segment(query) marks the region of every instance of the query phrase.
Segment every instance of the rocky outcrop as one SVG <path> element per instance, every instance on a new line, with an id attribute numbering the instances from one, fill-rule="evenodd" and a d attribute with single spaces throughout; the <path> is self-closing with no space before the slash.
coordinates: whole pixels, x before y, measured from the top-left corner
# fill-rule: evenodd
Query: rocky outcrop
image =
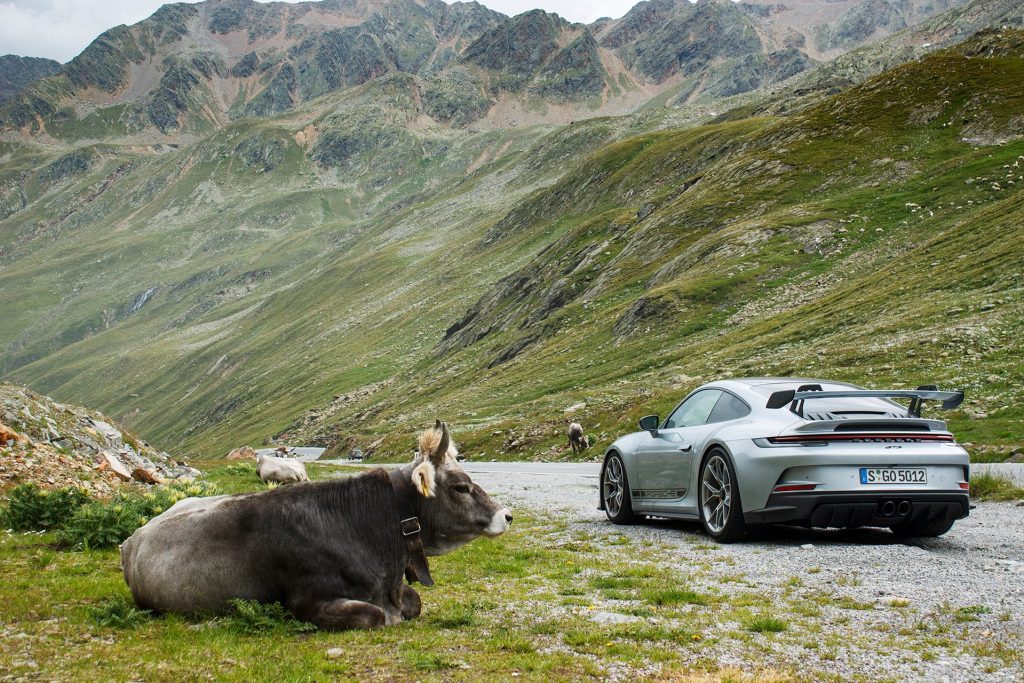
<path id="1" fill-rule="evenodd" d="M 235 448 L 226 455 L 226 460 L 254 460 L 257 454 L 256 454 L 255 450 L 248 446 L 242 446 L 244 447 Z"/>
<path id="2" fill-rule="evenodd" d="M 198 472 L 139 440 L 104 416 L 77 406 L 62 404 L 13 384 L 1 383 L 0 388 L 0 489 L 24 483 L 35 483 L 45 488 L 77 487 L 100 497 L 110 496 L 127 483 L 156 484 L 171 480 L 191 480 Z"/>
<path id="3" fill-rule="evenodd" d="M 602 45 L 615 49 L 624 62 L 650 80 L 659 83 L 678 73 L 686 76 L 694 74 L 717 61 L 762 52 L 762 44 L 750 19 L 730 2 L 722 3 L 705 0 L 694 4 L 669 0 L 654 0 L 636 5 L 615 27 L 602 37 Z"/>
<path id="4" fill-rule="evenodd" d="M 534 77 L 540 68 L 559 48 L 558 39 L 564 29 L 568 27 L 568 23 L 557 15 L 540 10 L 533 10 L 511 18 L 486 33 L 466 48 L 460 60 L 464 63 L 484 68 L 493 73 L 492 90 L 501 89 L 515 92 L 524 89 Z"/>
<path id="5" fill-rule="evenodd" d="M 61 64 L 55 60 L 32 57 L 23 57 L 15 55 L 2 55 L 0 59 L 0 105 L 16 96 L 36 81 L 55 74 L 61 69 Z"/>

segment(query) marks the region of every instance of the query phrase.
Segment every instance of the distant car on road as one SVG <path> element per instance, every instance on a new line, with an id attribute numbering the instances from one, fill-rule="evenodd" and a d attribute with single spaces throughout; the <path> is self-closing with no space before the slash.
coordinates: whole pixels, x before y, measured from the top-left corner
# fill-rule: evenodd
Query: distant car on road
<path id="1" fill-rule="evenodd" d="M 613 523 L 625 524 L 646 516 L 699 520 L 711 537 L 723 542 L 738 540 L 755 524 L 787 523 L 818 527 L 887 527 L 900 537 L 934 537 L 946 533 L 956 521 L 969 515 L 969 457 L 941 420 L 922 418 L 921 409 L 925 401 L 940 401 L 944 409 L 956 408 L 964 400 L 962 391 L 938 391 L 933 385 L 911 390 L 868 390 L 849 384 L 824 380 L 791 378 L 744 378 L 707 383 L 685 397 L 664 421 L 653 415 L 640 419 L 640 431 L 619 438 L 607 449 L 600 477 L 600 506 Z M 908 408 L 893 399 L 909 399 Z"/>

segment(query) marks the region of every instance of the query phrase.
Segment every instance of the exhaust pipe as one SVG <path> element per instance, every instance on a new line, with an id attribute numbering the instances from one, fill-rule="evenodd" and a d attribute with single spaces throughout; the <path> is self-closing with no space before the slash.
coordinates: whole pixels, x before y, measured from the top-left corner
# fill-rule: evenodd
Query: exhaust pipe
<path id="1" fill-rule="evenodd" d="M 894 515 L 896 511 L 896 504 L 890 500 L 882 503 L 881 508 L 881 514 L 886 517 L 889 517 Z"/>
<path id="2" fill-rule="evenodd" d="M 907 515 L 911 510 L 911 505 L 910 501 L 903 500 L 905 501 L 900 501 L 896 508 L 897 515 L 903 516 Z"/>

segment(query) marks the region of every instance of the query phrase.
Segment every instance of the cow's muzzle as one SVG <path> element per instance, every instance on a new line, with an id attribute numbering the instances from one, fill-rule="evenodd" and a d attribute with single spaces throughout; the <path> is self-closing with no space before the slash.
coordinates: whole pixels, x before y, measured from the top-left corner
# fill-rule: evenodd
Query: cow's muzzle
<path id="1" fill-rule="evenodd" d="M 489 537 L 494 537 L 499 536 L 507 531 L 513 518 L 511 511 L 507 508 L 502 508 L 495 513 L 489 524 L 484 530 L 484 534 Z"/>

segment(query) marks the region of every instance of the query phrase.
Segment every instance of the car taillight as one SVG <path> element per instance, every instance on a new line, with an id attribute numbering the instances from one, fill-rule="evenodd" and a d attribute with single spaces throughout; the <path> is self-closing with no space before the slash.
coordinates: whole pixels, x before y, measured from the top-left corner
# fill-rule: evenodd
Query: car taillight
<path id="1" fill-rule="evenodd" d="M 967 490 L 969 490 L 970 486 L 968 482 L 966 481 L 961 481 L 959 484 L 960 489 Z"/>
<path id="2" fill-rule="evenodd" d="M 908 443 L 939 442 L 954 443 L 955 439 L 951 434 L 906 433 L 816 433 L 814 434 L 795 434 L 756 439 L 755 443 L 762 447 L 799 446 L 820 446 L 835 442 L 852 443 Z"/>
<path id="3" fill-rule="evenodd" d="M 776 493 L 785 492 L 808 491 L 816 489 L 817 484 L 781 484 L 774 487 L 773 492 Z"/>

